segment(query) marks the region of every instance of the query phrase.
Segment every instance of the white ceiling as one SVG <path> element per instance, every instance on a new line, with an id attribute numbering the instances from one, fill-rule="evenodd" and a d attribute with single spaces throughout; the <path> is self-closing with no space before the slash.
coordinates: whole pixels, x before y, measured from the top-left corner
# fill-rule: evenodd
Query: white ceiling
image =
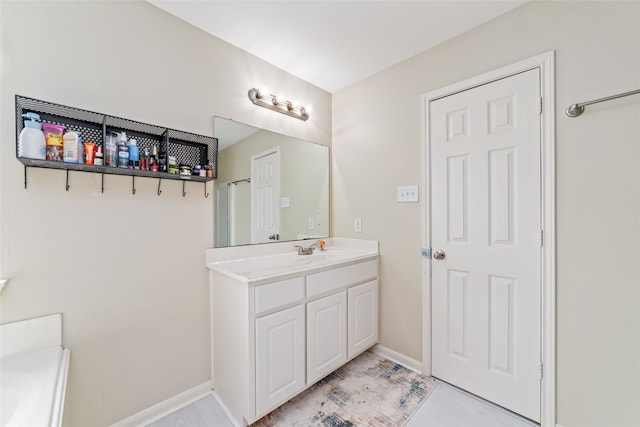
<path id="1" fill-rule="evenodd" d="M 152 4 L 231 44 L 329 92 L 334 93 L 481 24 L 526 2 L 526 0 L 461 0 L 403 1 L 395 0 L 373 1 L 313 1 L 309 0 L 289 1 L 239 1 L 147 0 Z"/>

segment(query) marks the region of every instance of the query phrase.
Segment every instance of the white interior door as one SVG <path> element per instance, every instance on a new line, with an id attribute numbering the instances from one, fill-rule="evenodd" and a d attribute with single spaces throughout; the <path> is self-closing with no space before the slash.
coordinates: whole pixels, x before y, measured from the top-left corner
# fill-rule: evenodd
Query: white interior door
<path id="1" fill-rule="evenodd" d="M 541 238 L 540 101 L 540 81 L 538 68 L 430 102 L 431 197 L 432 275 L 432 375 L 538 422 L 540 418 L 540 398 Z"/>
<path id="2" fill-rule="evenodd" d="M 273 149 L 257 155 L 252 158 L 251 195 L 251 243 L 261 243 L 278 240 L 279 230 L 279 182 L 280 168 L 279 151 L 277 147 Z"/>

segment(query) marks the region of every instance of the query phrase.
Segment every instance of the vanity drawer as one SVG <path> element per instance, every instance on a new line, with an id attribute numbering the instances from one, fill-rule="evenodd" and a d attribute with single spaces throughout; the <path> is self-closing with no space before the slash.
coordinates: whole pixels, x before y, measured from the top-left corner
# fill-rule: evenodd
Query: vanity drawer
<path id="1" fill-rule="evenodd" d="M 377 278 L 378 274 L 378 260 L 372 260 L 364 262 L 309 275 L 307 276 L 306 283 L 307 298 L 310 298 L 359 283 L 371 280 Z"/>
<path id="2" fill-rule="evenodd" d="M 254 309 L 256 314 L 258 314 L 294 303 L 304 299 L 304 277 L 298 277 L 290 279 L 276 282 L 258 286 L 255 288 Z"/>

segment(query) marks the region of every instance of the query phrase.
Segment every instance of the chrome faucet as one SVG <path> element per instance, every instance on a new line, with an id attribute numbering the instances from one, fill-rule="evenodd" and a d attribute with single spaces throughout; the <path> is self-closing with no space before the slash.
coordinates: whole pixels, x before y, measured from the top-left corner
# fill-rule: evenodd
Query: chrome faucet
<path id="1" fill-rule="evenodd" d="M 295 246 L 298 250 L 298 255 L 309 255 L 313 254 L 314 249 L 318 246 L 315 243 L 306 248 L 299 245 L 295 245 Z"/>

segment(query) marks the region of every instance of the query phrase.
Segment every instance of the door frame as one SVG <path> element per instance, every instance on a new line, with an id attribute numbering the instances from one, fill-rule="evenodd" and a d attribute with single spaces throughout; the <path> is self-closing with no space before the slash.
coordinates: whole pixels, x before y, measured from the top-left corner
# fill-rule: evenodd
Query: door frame
<path id="1" fill-rule="evenodd" d="M 422 248 L 430 248 L 431 244 L 430 143 L 429 133 L 430 123 L 430 102 L 451 95 L 532 69 L 540 69 L 540 89 L 542 98 L 541 115 L 541 214 L 543 233 L 541 268 L 541 360 L 544 371 L 541 387 L 541 427 L 555 427 L 556 419 L 556 279 L 555 168 L 555 113 L 554 50 L 466 79 L 421 95 L 422 149 L 422 200 L 426 200 L 422 205 Z M 431 259 L 422 257 L 422 372 L 426 375 L 431 375 L 431 338 L 432 317 L 431 302 Z"/>

